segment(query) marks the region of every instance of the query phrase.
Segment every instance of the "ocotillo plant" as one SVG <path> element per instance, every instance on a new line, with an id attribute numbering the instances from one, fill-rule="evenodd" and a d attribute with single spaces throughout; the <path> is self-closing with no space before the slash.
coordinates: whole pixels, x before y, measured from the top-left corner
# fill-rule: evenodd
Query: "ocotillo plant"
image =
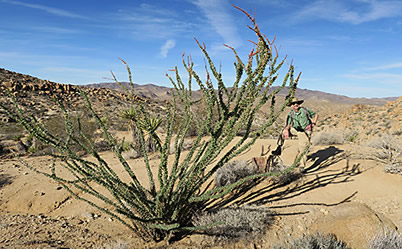
<path id="1" fill-rule="evenodd" d="M 58 161 L 54 163 L 51 172 L 43 172 L 23 162 L 28 167 L 35 171 L 55 180 L 75 197 L 86 202 L 121 222 L 145 240 L 159 240 L 169 238 L 174 234 L 202 229 L 204 227 L 193 227 L 192 218 L 195 212 L 205 210 L 212 200 L 223 198 L 247 181 L 263 177 L 271 173 L 265 173 L 249 176 L 231 184 L 218 187 L 211 184 L 214 173 L 226 163 L 250 147 L 275 121 L 284 109 L 290 98 L 276 112 L 274 108 L 276 94 L 287 85 L 289 87 L 288 98 L 294 95 L 299 76 L 294 79 L 294 66 L 290 65 L 278 89 L 270 91 L 271 86 L 278 81 L 278 71 L 285 63 L 285 59 L 280 59 L 274 44 L 261 33 L 255 19 L 239 8 L 251 19 L 250 29 L 258 39 L 245 64 L 233 48 L 226 46 L 234 52 L 236 81 L 229 88 L 225 85 L 221 74 L 215 66 L 207 51 L 206 46 L 196 42 L 206 58 L 206 78 L 204 82 L 194 70 L 192 59 L 183 57 L 183 65 L 188 74 L 187 87 L 183 82 L 176 66 L 173 77 L 167 76 L 173 86 L 173 101 L 166 104 L 166 114 L 161 116 L 166 128 L 166 137 L 161 141 L 155 131 L 144 103 L 133 102 L 133 121 L 136 127 L 143 127 L 137 130 L 145 167 L 148 175 L 148 184 L 144 185 L 139 181 L 135 168 L 139 166 L 132 165 L 121 155 L 121 144 L 110 133 L 107 126 L 101 120 L 101 115 L 95 112 L 85 93 L 81 91 L 82 96 L 86 101 L 86 107 L 93 116 L 123 168 L 130 178 L 126 181 L 119 177 L 116 169 L 111 167 L 96 150 L 92 142 L 78 129 L 78 133 L 74 130 L 68 110 L 60 103 L 59 105 L 65 117 L 65 129 L 68 135 L 66 139 L 62 140 L 50 133 L 46 127 L 33 116 L 29 117 L 18 107 L 17 101 L 10 95 L 15 104 L 13 109 L 2 106 L 13 119 L 18 121 L 27 131 L 41 141 L 56 148 L 58 153 L 53 155 Z M 157 172 L 153 172 L 150 165 L 144 137 L 144 130 L 154 139 L 160 157 Z M 250 131 L 256 114 L 265 104 L 270 105 L 270 117 L 258 131 Z M 185 135 L 195 120 L 198 131 L 192 147 L 186 154 L 182 153 Z M 194 118 L 193 107 L 200 101 L 206 106 L 207 114 L 203 122 Z M 72 142 L 79 144 L 81 148 L 91 155 L 95 160 L 86 159 L 69 149 Z M 201 100 L 194 100 L 192 96 L 192 85 L 194 81 L 201 90 Z M 64 167 L 71 173 L 66 179 L 59 175 L 57 167 Z M 174 133 L 179 107 L 181 116 L 181 129 Z M 244 131 L 236 143 L 231 144 L 240 130 Z M 83 192 L 97 198 L 84 198 L 78 192 Z M 172 143 L 174 147 L 174 155 L 168 160 Z M 127 65 L 130 83 L 133 88 L 130 69 Z M 212 77 L 217 83 L 217 89 L 214 88 Z"/>

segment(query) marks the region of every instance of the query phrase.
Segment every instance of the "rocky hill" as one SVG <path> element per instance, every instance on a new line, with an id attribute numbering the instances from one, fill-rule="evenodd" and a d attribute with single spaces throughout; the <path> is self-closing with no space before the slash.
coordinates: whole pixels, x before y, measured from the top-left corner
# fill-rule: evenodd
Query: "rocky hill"
<path id="1" fill-rule="evenodd" d="M 14 96 L 31 97 L 26 95 L 40 95 L 46 97 L 51 97 L 55 96 L 62 100 L 73 102 L 77 100 L 76 98 L 79 94 L 79 86 L 68 84 L 62 84 L 39 79 L 28 75 L 17 73 L 0 68 L 0 96 L 3 97 L 7 95 L 7 90 L 13 93 Z M 129 96 L 122 92 L 118 92 L 105 88 L 82 88 L 89 97 L 95 96 L 101 101 L 105 101 L 113 99 L 117 99 L 125 101 L 129 101 Z M 144 99 L 134 95 L 133 101 L 143 101 Z"/>
<path id="2" fill-rule="evenodd" d="M 372 137 L 387 135 L 391 135 L 396 137 L 401 140 L 402 132 L 402 97 L 399 97 L 397 100 L 388 102 L 388 103 L 382 106 L 376 106 L 357 104 L 341 113 L 329 114 L 325 115 L 320 118 L 318 131 L 323 131 L 342 134 L 348 142 L 365 142 Z"/>
<path id="3" fill-rule="evenodd" d="M 86 94 L 96 112 L 102 113 L 102 117 L 108 120 L 110 124 L 128 128 L 127 122 L 122 122 L 121 115 L 121 111 L 129 108 L 132 103 L 143 102 L 151 110 L 159 113 L 162 104 L 155 100 L 151 100 L 137 95 L 131 96 L 125 93 L 105 88 L 83 88 L 73 85 L 56 83 L 30 76 L 9 71 L 4 69 L 0 69 L 0 102 L 4 105 L 11 106 L 11 99 L 8 95 L 8 91 L 16 98 L 22 110 L 28 115 L 32 114 L 37 118 L 44 121 L 48 121 L 49 125 L 55 128 L 58 124 L 62 125 L 63 118 L 59 106 L 55 100 L 62 104 L 71 112 L 77 116 L 85 117 L 89 121 L 91 115 L 85 106 L 85 99 L 80 92 L 80 88 Z M 15 123 L 15 121 L 8 117 L 3 109 L 0 109 L 0 154 L 2 154 L 2 148 L 14 148 L 19 138 L 25 136 L 21 127 Z"/>
<path id="4" fill-rule="evenodd" d="M 13 72 L 0 68 L 0 101 L 6 104 L 11 103 L 8 94 L 8 90 L 18 101 L 24 110 L 43 115 L 47 115 L 50 113 L 57 113 L 59 109 L 54 99 L 56 99 L 68 107 L 75 108 L 83 107 L 84 103 L 84 99 L 80 92 L 80 88 L 86 94 L 95 108 L 101 108 L 107 112 L 113 114 L 119 109 L 123 108 L 133 101 L 136 102 L 140 101 L 145 102 L 150 102 L 147 98 L 140 97 L 136 95 L 132 97 L 125 93 L 105 88 L 90 88 L 67 84 L 62 84 L 39 79 L 28 75 Z M 10 119 L 5 115 L 4 111 L 0 111 L 0 120 L 7 123 Z"/>

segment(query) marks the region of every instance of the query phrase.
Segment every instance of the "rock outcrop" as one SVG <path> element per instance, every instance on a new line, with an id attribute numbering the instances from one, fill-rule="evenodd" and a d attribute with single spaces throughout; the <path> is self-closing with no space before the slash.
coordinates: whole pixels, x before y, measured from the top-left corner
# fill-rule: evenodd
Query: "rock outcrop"
<path id="1" fill-rule="evenodd" d="M 17 100 L 21 110 L 28 116 L 32 115 L 41 120 L 45 120 L 55 116 L 61 115 L 61 110 L 57 103 L 61 104 L 71 112 L 89 116 L 90 114 L 86 107 L 85 100 L 80 91 L 84 92 L 90 101 L 94 110 L 99 113 L 106 115 L 109 121 L 113 120 L 121 123 L 121 119 L 120 114 L 122 110 L 128 108 L 134 103 L 142 102 L 149 106 L 150 100 L 123 92 L 104 88 L 95 88 L 81 87 L 76 85 L 56 83 L 46 80 L 42 80 L 31 76 L 13 72 L 0 68 L 0 101 L 3 105 L 11 107 L 12 103 L 9 93 L 11 93 Z M 0 144 L 2 154 L 8 154 L 11 149 L 15 151 L 19 154 L 24 154 L 27 149 L 23 147 L 24 143 L 20 142 L 14 138 L 24 136 L 22 129 L 17 125 L 13 119 L 8 116 L 4 110 L 0 108 Z M 158 108 L 158 105 L 153 104 L 151 108 Z M 15 141 L 11 146 L 8 141 Z"/>
<path id="2" fill-rule="evenodd" d="M 317 231 L 326 234 L 335 234 L 337 238 L 347 243 L 352 248 L 361 249 L 365 249 L 369 238 L 373 238 L 379 231 L 390 231 L 398 229 L 389 219 L 373 210 L 365 204 L 357 202 L 351 202 L 339 205 L 329 209 L 326 211 L 314 221 L 311 227 L 311 231 Z"/>

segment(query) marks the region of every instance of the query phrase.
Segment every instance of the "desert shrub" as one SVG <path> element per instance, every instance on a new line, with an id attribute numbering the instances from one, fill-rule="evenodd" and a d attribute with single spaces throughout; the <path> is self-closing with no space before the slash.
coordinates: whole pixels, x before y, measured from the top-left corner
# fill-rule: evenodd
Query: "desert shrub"
<path id="1" fill-rule="evenodd" d="M 401 136 L 402 134 L 402 129 L 400 130 L 395 131 L 391 134 L 397 136 Z"/>
<path id="2" fill-rule="evenodd" d="M 38 148 L 33 146 L 29 147 L 27 152 L 32 155 L 34 155 L 38 153 Z"/>
<path id="3" fill-rule="evenodd" d="M 95 150 L 100 152 L 103 151 L 111 151 L 112 149 L 111 147 L 107 141 L 103 139 L 101 139 L 99 140 L 94 142 L 94 148 Z"/>
<path id="4" fill-rule="evenodd" d="M 90 138 L 83 132 L 85 128 L 63 104 L 58 102 L 62 115 L 64 136 L 58 136 L 57 132 L 48 129 L 34 117 L 30 117 L 19 107 L 17 98 L 9 94 L 13 107 L 0 103 L 1 108 L 41 142 L 54 148 L 52 154 L 58 161 L 53 164 L 49 171 L 41 171 L 19 159 L 27 167 L 54 180 L 68 191 L 74 197 L 85 202 L 119 221 L 145 240 L 168 240 L 174 235 L 176 239 L 186 233 L 202 229 L 191 223 L 195 211 L 208 210 L 215 200 L 224 200 L 230 197 L 233 190 L 249 182 L 273 174 L 268 172 L 245 177 L 231 184 L 220 187 L 209 185 L 216 171 L 237 156 L 251 147 L 255 142 L 276 120 L 284 110 L 295 93 L 300 74 L 295 78 L 292 64 L 285 70 L 283 79 L 278 87 L 272 92 L 270 87 L 277 82 L 279 71 L 285 63 L 285 59 L 281 60 L 273 44 L 260 31 L 254 19 L 242 10 L 251 20 L 252 32 L 258 39 L 245 64 L 233 48 L 227 47 L 234 52 L 236 81 L 228 88 L 223 81 L 221 73 L 217 70 L 204 45 L 197 43 L 206 59 L 207 78 L 204 82 L 193 69 L 194 65 L 190 57 L 183 57 L 183 66 L 187 73 L 188 85 L 185 85 L 177 67 L 173 70 L 174 78 L 167 76 L 174 87 L 172 93 L 174 100 L 166 103 L 165 114 L 161 116 L 166 128 L 164 140 L 160 139 L 152 123 L 150 110 L 146 110 L 146 104 L 134 98 L 131 70 L 126 63 L 131 89 L 126 88 L 116 80 L 132 97 L 132 122 L 136 128 L 147 178 L 139 180 L 134 168 L 138 165 L 130 165 L 122 154 L 122 144 L 112 135 L 107 126 L 102 120 L 103 115 L 94 110 L 84 91 L 80 91 L 88 112 L 96 122 L 96 128 L 102 130 L 104 139 L 108 142 L 120 164 L 111 166 L 98 152 Z M 190 150 L 185 155 L 182 151 L 187 132 L 194 119 L 194 105 L 200 104 L 192 100 L 192 85 L 195 81 L 200 90 L 202 104 L 206 106 L 207 113 L 202 121 L 195 121 L 198 132 Z M 256 114 L 267 102 L 271 111 L 268 120 L 255 132 L 250 131 Z M 151 168 L 145 138 L 146 134 L 154 140 L 158 155 L 159 164 L 154 172 Z M 284 102 L 275 110 L 275 95 L 288 86 L 288 95 Z M 179 105 L 181 109 L 180 115 L 184 117 L 182 129 L 177 133 L 172 132 L 179 125 L 175 122 Z M 90 154 L 92 161 L 76 152 L 74 146 Z M 60 168 L 64 168 L 72 174 L 65 178 L 59 175 Z M 239 131 L 246 128 L 246 133 L 231 144 Z M 288 170 L 292 170 L 302 158 L 302 153 Z M 170 147 L 174 143 L 174 155 L 169 158 Z M 117 172 L 121 172 L 130 177 L 122 179 Z M 81 196 L 83 192 L 91 198 Z M 216 90 L 212 80 L 216 81 Z M 202 134 L 208 134 L 204 139 Z"/>
<path id="5" fill-rule="evenodd" d="M 111 120 L 109 116 L 108 118 L 107 116 L 105 117 L 101 117 L 100 121 L 107 127 L 109 128 L 111 124 Z"/>
<path id="6" fill-rule="evenodd" d="M 281 174 L 278 176 L 273 177 L 272 180 L 274 183 L 280 186 L 283 186 L 289 184 L 293 182 L 298 182 L 298 181 L 303 179 L 304 176 L 302 172 L 291 171 L 283 174 Z"/>
<path id="7" fill-rule="evenodd" d="M 230 240 L 244 239 L 251 240 L 264 234 L 265 229 L 273 222 L 273 213 L 268 208 L 256 206 L 232 206 L 219 209 L 218 211 L 210 212 L 204 212 L 194 218 L 194 225 L 202 227 L 208 227 L 202 231 L 208 235 L 213 236 L 215 240 L 224 242 Z M 214 226 L 210 226 L 211 224 L 215 224 Z"/>
<path id="8" fill-rule="evenodd" d="M 229 185 L 234 183 L 243 178 L 247 176 L 253 175 L 258 173 L 258 169 L 255 164 L 252 163 L 248 161 L 232 161 L 227 163 L 222 167 L 217 170 L 214 176 L 215 185 L 219 187 Z"/>
<path id="9" fill-rule="evenodd" d="M 145 115 L 137 116 L 138 114 L 134 108 L 130 109 L 124 110 L 121 114 L 122 118 L 129 120 L 133 138 L 133 142 L 131 146 L 138 154 L 142 155 L 140 132 L 143 133 L 148 134 L 148 138 L 145 143 L 146 151 L 148 152 L 152 152 L 157 151 L 156 144 L 161 142 L 158 136 L 153 136 L 150 134 L 155 134 L 157 130 L 161 124 L 162 120 L 159 116 L 149 114 Z"/>
<path id="10" fill-rule="evenodd" d="M 194 119 L 190 125 L 185 135 L 187 137 L 194 137 L 198 136 L 200 131 L 198 130 L 197 125 L 196 119 Z M 182 127 L 185 125 L 185 118 L 180 115 L 179 115 L 175 117 L 177 118 L 176 122 L 178 125 L 174 130 L 173 132 L 175 133 L 179 133 L 181 130 L 185 128 L 186 127 Z M 207 135 L 206 133 L 204 134 L 200 134 L 203 135 Z M 201 119 L 200 120 L 201 122 Z"/>
<path id="11" fill-rule="evenodd" d="M 202 133 L 204 134 L 199 134 L 200 130 L 198 129 L 197 124 L 204 121 L 208 114 L 208 112 L 207 108 L 204 103 L 198 103 L 201 101 L 197 100 L 199 101 L 195 101 L 199 104 L 194 106 L 192 111 L 193 115 L 193 119 L 187 130 L 186 134 L 184 135 L 187 137 L 195 137 L 199 135 L 203 135 L 204 136 L 208 135 L 207 132 Z M 186 124 L 185 119 L 186 118 L 181 115 L 176 115 L 176 119 L 177 119 L 176 123 L 179 124 L 174 128 L 173 132 L 175 133 L 179 133 L 182 129 L 186 128 L 183 126 Z M 211 125 L 214 126 L 216 122 L 217 118 L 215 114 L 211 119 Z"/>
<path id="12" fill-rule="evenodd" d="M 21 139 L 21 138 L 25 137 L 21 134 L 17 134 L 13 136 L 13 140 L 16 141 L 20 141 Z"/>
<path id="13" fill-rule="evenodd" d="M 386 164 L 384 167 L 384 172 L 392 174 L 398 174 L 402 175 L 402 167 L 400 161 L 397 165 L 396 163 L 390 164 Z"/>
<path id="14" fill-rule="evenodd" d="M 124 140 L 121 144 L 121 150 L 122 152 L 129 151 L 132 147 L 132 143 L 125 141 Z"/>
<path id="15" fill-rule="evenodd" d="M 298 239 L 295 239 L 288 242 L 283 245 L 278 245 L 271 247 L 274 249 L 348 249 L 347 244 L 342 241 L 338 240 L 336 236 L 333 234 L 329 234 L 327 235 L 319 233 L 317 233 L 313 235 L 306 235 Z"/>
<path id="16" fill-rule="evenodd" d="M 129 249 L 130 247 L 128 243 L 124 241 L 118 240 L 120 241 L 116 241 L 112 243 L 108 243 L 108 244 L 102 246 L 101 248 L 106 249 Z"/>
<path id="17" fill-rule="evenodd" d="M 367 249 L 398 249 L 402 248 L 402 235 L 400 234 L 395 230 L 394 230 L 390 232 L 382 231 L 378 232 L 375 237 L 371 240 L 370 240 L 368 244 Z"/>
<path id="18" fill-rule="evenodd" d="M 24 132 L 23 128 L 17 123 L 1 123 L 0 126 L 0 134 L 2 139 L 7 140 L 14 140 L 16 136 L 23 134 Z"/>
<path id="19" fill-rule="evenodd" d="M 84 150 L 80 144 L 86 144 L 88 147 L 90 142 L 94 140 L 97 127 L 94 119 L 87 115 L 81 112 L 73 112 L 70 117 L 71 127 L 74 131 L 74 135 L 77 137 L 77 141 L 71 141 L 69 145 L 70 149 L 75 152 L 82 151 Z M 43 128 L 49 131 L 55 137 L 61 140 L 67 140 L 70 131 L 66 131 L 65 120 L 62 115 L 57 115 L 48 118 L 40 122 L 43 124 Z M 44 141 L 39 139 L 31 150 L 38 154 L 54 153 L 58 150 L 52 146 Z M 29 136 L 35 136 L 30 134 Z M 83 136 L 79 138 L 81 136 L 79 133 Z"/>
<path id="20" fill-rule="evenodd" d="M 359 134 L 357 131 L 351 130 L 353 131 L 349 131 L 345 133 L 345 141 L 352 143 L 356 142 L 357 139 Z"/>
<path id="21" fill-rule="evenodd" d="M 395 174 L 402 174 L 402 159 L 401 155 L 402 151 L 402 145 L 399 139 L 391 135 L 385 135 L 381 137 L 377 137 L 367 141 L 366 145 L 373 148 L 377 149 L 376 153 L 370 157 L 385 164 L 384 169 L 385 172 Z"/>
<path id="22" fill-rule="evenodd" d="M 130 109 L 123 110 L 120 115 L 121 115 L 122 119 L 128 120 L 129 121 L 129 125 L 132 133 L 133 143 L 133 149 L 138 153 L 136 154 L 142 155 L 141 140 L 139 133 L 139 129 L 137 124 L 136 123 L 136 111 L 134 108 L 130 108 Z"/>
<path id="23" fill-rule="evenodd" d="M 327 145 L 340 144 L 344 143 L 344 139 L 343 134 L 339 131 L 334 131 L 336 130 L 332 131 L 324 131 L 313 135 L 312 138 L 312 144 L 315 145 Z"/>

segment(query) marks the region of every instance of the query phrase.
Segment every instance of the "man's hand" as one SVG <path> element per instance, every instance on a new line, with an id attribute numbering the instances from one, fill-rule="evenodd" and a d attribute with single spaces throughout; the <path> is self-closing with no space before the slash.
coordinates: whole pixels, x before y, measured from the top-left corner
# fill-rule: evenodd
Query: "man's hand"
<path id="1" fill-rule="evenodd" d="M 289 130 L 288 129 L 284 129 L 283 134 L 285 139 L 288 139 L 289 137 Z"/>

